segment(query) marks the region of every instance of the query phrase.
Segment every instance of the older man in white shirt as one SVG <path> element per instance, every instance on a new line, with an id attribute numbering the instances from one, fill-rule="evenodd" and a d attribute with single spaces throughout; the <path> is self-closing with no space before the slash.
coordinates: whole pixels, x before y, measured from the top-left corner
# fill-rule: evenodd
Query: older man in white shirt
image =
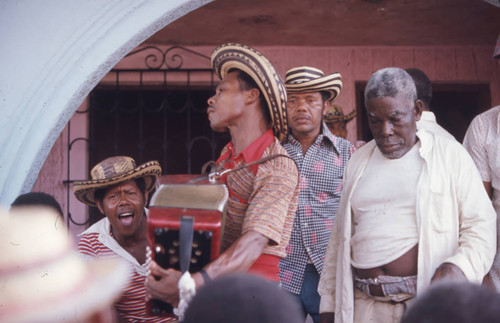
<path id="1" fill-rule="evenodd" d="M 374 139 L 355 152 L 347 165 L 344 190 L 328 246 L 318 290 L 321 296 L 320 311 L 320 322 L 365 322 L 398 323 L 408 303 L 418 293 L 422 293 L 432 282 L 443 279 L 464 280 L 480 283 L 492 264 L 496 248 L 496 214 L 482 186 L 481 179 L 468 153 L 457 141 L 432 134 L 424 129 L 417 131 L 416 121 L 420 119 L 423 103 L 417 99 L 415 85 L 408 73 L 398 68 L 386 68 L 373 73 L 365 89 L 365 99 L 369 125 Z"/>

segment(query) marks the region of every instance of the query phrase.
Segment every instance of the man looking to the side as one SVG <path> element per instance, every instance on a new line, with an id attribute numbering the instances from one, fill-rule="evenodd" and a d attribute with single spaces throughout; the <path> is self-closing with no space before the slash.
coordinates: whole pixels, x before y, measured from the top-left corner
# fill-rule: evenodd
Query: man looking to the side
<path id="1" fill-rule="evenodd" d="M 418 293 L 423 293 L 432 282 L 444 279 L 465 280 L 480 283 L 492 264 L 496 245 L 496 215 L 485 191 L 478 172 L 470 156 L 457 141 L 434 135 L 424 129 L 417 131 L 416 123 L 422 113 L 422 103 L 417 99 L 415 86 L 409 74 L 398 68 L 387 68 L 375 72 L 368 81 L 365 91 L 366 108 L 369 126 L 375 138 L 354 153 L 346 169 L 344 187 L 337 216 L 329 242 L 319 286 L 321 322 L 399 322 L 408 302 Z"/>
<path id="2" fill-rule="evenodd" d="M 336 99 L 341 90 L 342 84 L 340 73 L 335 73 L 325 76 L 321 70 L 311 67 L 303 66 L 287 70 L 285 82 L 288 97 L 287 106 L 288 116 L 291 132 L 284 147 L 297 164 L 300 175 L 300 184 L 299 205 L 295 216 L 291 239 L 287 248 L 287 257 L 280 261 L 280 273 L 281 283 L 284 289 L 294 295 L 301 307 L 304 317 L 309 314 L 316 323 L 319 319 L 319 306 L 320 298 L 317 289 L 329 236 L 338 207 L 341 193 L 344 170 L 354 149 L 350 142 L 331 133 L 322 121 L 330 102 Z"/>
<path id="3" fill-rule="evenodd" d="M 213 51 L 211 58 L 213 69 L 222 81 L 217 86 L 215 95 L 208 99 L 208 117 L 212 130 L 219 132 L 230 132 L 231 142 L 223 149 L 217 162 L 221 169 L 233 169 L 220 179 L 226 183 L 229 192 L 221 253 L 219 258 L 207 265 L 202 272 L 191 275 L 197 289 L 210 279 L 234 272 L 251 272 L 273 281 L 279 281 L 279 260 L 284 257 L 292 228 L 294 215 L 297 207 L 298 187 L 298 171 L 294 162 L 280 144 L 279 140 L 284 140 L 288 133 L 286 114 L 286 90 L 279 76 L 272 65 L 261 53 L 250 47 L 238 44 L 230 43 L 219 46 Z M 164 269 L 151 262 L 151 274 L 147 281 L 148 292 L 154 298 L 160 299 L 175 306 L 179 300 L 178 282 L 181 276 L 181 272 L 171 269 Z"/>

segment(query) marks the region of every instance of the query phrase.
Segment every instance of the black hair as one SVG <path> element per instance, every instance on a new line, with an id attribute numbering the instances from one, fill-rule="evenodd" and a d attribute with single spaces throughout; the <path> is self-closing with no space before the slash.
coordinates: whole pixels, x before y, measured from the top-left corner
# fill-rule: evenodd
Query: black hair
<path id="1" fill-rule="evenodd" d="M 320 92 L 322 99 L 323 103 L 327 102 L 330 97 L 331 93 L 327 91 L 320 91 Z"/>
<path id="2" fill-rule="evenodd" d="M 106 193 L 112 188 L 116 186 L 117 185 L 112 185 L 114 186 L 111 186 L 96 190 L 94 193 L 94 200 L 101 203 Z M 137 183 L 136 184 L 144 197 L 145 200 L 146 192 L 146 184 L 144 178 L 137 178 L 133 180 Z"/>
<path id="3" fill-rule="evenodd" d="M 430 104 L 432 99 L 432 86 L 430 81 L 426 74 L 422 71 L 418 69 L 414 68 L 410 68 L 405 70 L 412 78 L 415 84 L 417 92 L 417 98 L 423 102 L 427 108 L 430 108 Z"/>
<path id="4" fill-rule="evenodd" d="M 234 72 L 238 72 L 237 78 L 239 83 L 240 91 L 246 91 L 250 90 L 254 88 L 259 90 L 259 103 L 262 111 L 265 117 L 267 122 L 270 123 L 272 119 L 270 113 L 269 108 L 261 89 L 258 86 L 254 79 L 244 71 L 235 68 L 228 70 L 228 73 Z"/>
<path id="5" fill-rule="evenodd" d="M 51 195 L 43 192 L 30 192 L 18 196 L 11 205 L 11 207 L 22 206 L 44 206 L 51 207 L 57 211 L 63 217 L 63 212 L 61 207 L 57 200 Z"/>
<path id="6" fill-rule="evenodd" d="M 464 281 L 448 281 L 444 280 L 436 283 L 432 285 L 415 299 L 401 319 L 401 323 L 418 323 L 422 322 L 431 323 L 452 322 L 457 323 L 498 322 L 500 315 L 500 295 L 484 286 Z"/>
<path id="7" fill-rule="evenodd" d="M 282 289 L 275 283 L 254 275 L 239 273 L 234 273 L 218 277 L 209 281 L 198 290 L 192 300 L 185 314 L 183 323 L 195 323 L 200 322 L 209 323 L 232 322 L 238 317 L 243 318 L 242 322 L 274 323 L 278 322 L 295 323 L 304 322 L 298 305 L 291 295 Z"/>

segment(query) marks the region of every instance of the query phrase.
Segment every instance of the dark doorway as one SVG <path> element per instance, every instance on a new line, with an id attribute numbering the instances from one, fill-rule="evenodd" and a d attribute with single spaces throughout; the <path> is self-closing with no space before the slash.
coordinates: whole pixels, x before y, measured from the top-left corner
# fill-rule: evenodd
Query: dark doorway
<path id="1" fill-rule="evenodd" d="M 436 116 L 437 122 L 454 136 L 460 142 L 462 142 L 466 131 L 470 123 L 475 116 L 491 107 L 491 97 L 489 88 L 489 84 L 438 84 L 432 84 L 433 90 L 433 97 L 431 103 L 431 109 Z M 364 90 L 367 82 L 356 82 L 356 103 L 358 115 L 357 121 L 358 137 L 359 140 L 370 141 L 373 137 L 370 132 L 365 111 L 364 98 Z"/>
<path id="2" fill-rule="evenodd" d="M 462 142 L 468 127 L 473 118 L 477 115 L 491 107 L 491 98 L 488 84 L 479 84 L 471 85 L 463 84 L 457 85 L 437 84 L 433 86 L 433 96 L 431 104 L 431 109 L 435 114 L 438 123 L 452 134 L 460 142 Z"/>

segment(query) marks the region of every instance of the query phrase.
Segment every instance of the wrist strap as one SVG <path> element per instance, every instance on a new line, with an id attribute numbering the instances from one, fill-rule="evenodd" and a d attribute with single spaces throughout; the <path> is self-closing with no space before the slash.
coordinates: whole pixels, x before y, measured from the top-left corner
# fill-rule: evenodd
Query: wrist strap
<path id="1" fill-rule="evenodd" d="M 205 284 L 209 282 L 210 280 L 211 282 L 211 279 L 208 274 L 203 268 L 200 272 L 204 280 Z"/>

